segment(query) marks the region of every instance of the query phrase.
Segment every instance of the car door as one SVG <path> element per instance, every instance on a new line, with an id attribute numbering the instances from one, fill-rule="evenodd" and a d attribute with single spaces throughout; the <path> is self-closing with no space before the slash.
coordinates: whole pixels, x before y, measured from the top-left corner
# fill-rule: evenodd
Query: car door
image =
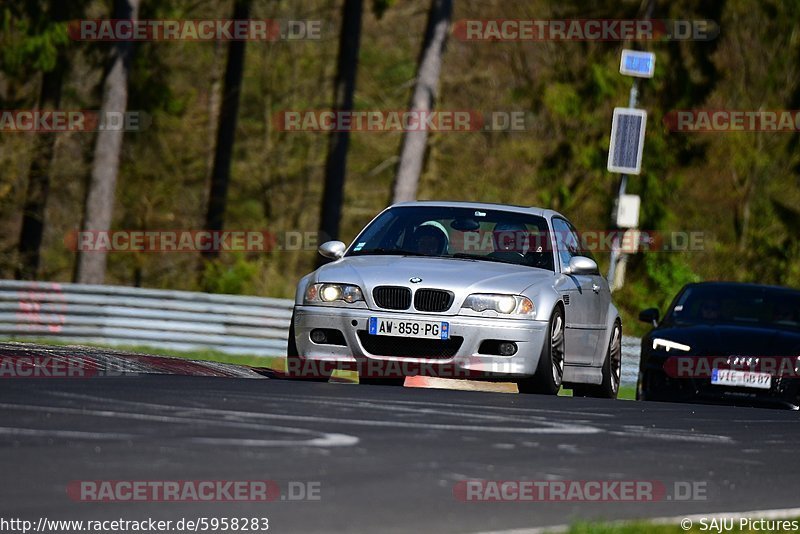
<path id="1" fill-rule="evenodd" d="M 599 334 L 598 326 L 600 320 L 599 311 L 601 304 L 602 286 L 594 275 L 573 275 L 565 274 L 559 286 L 565 301 L 565 315 L 566 363 L 573 365 L 595 365 Z M 578 236 L 574 229 L 565 219 L 553 217 L 552 221 L 561 273 L 567 270 L 571 257 L 582 255 Z"/>
<path id="2" fill-rule="evenodd" d="M 585 277 L 592 294 L 591 298 L 587 299 L 588 307 L 587 311 L 588 317 L 586 327 L 594 331 L 593 334 L 597 339 L 594 350 L 593 365 L 597 366 L 601 365 L 605 356 L 605 341 L 606 325 L 609 306 L 611 302 L 611 293 L 606 279 L 599 272 Z M 579 249 L 579 255 L 594 259 L 593 254 L 582 245 Z M 579 234 L 573 225 L 568 221 L 566 221 L 575 240 L 579 240 Z"/>

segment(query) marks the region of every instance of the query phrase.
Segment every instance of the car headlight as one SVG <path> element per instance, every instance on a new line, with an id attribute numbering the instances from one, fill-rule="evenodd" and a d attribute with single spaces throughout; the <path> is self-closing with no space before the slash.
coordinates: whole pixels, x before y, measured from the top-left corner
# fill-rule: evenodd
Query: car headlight
<path id="1" fill-rule="evenodd" d="M 527 297 L 516 295 L 488 294 L 472 294 L 467 297 L 463 303 L 462 308 L 467 308 L 479 313 L 489 310 L 506 315 L 531 315 L 535 312 L 533 302 Z"/>
<path id="2" fill-rule="evenodd" d="M 337 301 L 342 301 L 348 303 L 352 303 L 364 301 L 363 294 L 360 287 L 354 285 L 333 283 L 325 283 L 321 284 L 310 284 L 307 288 L 305 295 L 305 303 L 315 303 L 322 302 L 329 303 Z"/>
<path id="3" fill-rule="evenodd" d="M 652 346 L 653 350 L 657 350 L 660 347 L 664 348 L 668 353 L 671 350 L 676 350 L 686 352 L 690 351 L 691 347 L 687 345 L 665 339 L 661 338 L 653 338 L 652 342 Z"/>

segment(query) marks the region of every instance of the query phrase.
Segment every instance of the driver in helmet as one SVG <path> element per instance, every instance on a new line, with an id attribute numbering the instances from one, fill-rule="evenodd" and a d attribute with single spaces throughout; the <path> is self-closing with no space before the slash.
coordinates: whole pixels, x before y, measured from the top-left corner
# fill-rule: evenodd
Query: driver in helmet
<path id="1" fill-rule="evenodd" d="M 487 256 L 506 262 L 520 264 L 525 263 L 525 254 L 528 248 L 528 232 L 526 226 L 522 224 L 512 223 L 496 223 L 492 232 L 494 251 Z"/>
<path id="2" fill-rule="evenodd" d="M 426 255 L 439 256 L 446 252 L 448 245 L 448 236 L 441 226 L 431 222 L 421 224 L 415 231 L 412 236 L 412 241 L 415 251 Z"/>

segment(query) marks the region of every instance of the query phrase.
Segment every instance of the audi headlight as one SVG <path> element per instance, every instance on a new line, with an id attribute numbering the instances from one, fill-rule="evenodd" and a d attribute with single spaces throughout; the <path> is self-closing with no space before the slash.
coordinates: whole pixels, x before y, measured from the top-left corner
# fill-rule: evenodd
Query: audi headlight
<path id="1" fill-rule="evenodd" d="M 478 313 L 486 311 L 493 311 L 505 315 L 533 315 L 535 310 L 532 301 L 527 297 L 516 295 L 488 294 L 472 294 L 466 298 L 461 308 L 466 308 Z"/>
<path id="2" fill-rule="evenodd" d="M 691 347 L 687 345 L 668 340 L 661 338 L 653 338 L 652 343 L 652 347 L 655 351 L 660 347 L 664 349 L 668 352 L 671 350 L 676 350 L 686 352 L 690 351 Z"/>
<path id="3" fill-rule="evenodd" d="M 364 301 L 362 290 L 358 286 L 346 284 L 325 283 L 323 284 L 310 284 L 307 289 L 305 295 L 305 303 L 317 303 L 321 302 L 328 303 L 339 301 L 345 302 L 349 304 L 361 301 Z"/>

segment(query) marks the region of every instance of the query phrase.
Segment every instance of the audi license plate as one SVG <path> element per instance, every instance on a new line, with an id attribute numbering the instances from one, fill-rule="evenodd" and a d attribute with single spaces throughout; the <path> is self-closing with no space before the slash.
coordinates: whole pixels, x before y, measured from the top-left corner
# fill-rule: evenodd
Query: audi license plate
<path id="1" fill-rule="evenodd" d="M 401 337 L 408 337 L 430 339 L 439 339 L 444 340 L 449 339 L 449 323 L 445 322 L 436 322 L 409 320 L 383 319 L 375 317 L 371 317 L 369 321 L 369 334 L 374 335 Z"/>
<path id="2" fill-rule="evenodd" d="M 770 389 L 771 385 L 771 376 L 769 373 L 744 371 L 725 369 L 716 369 L 712 369 L 711 384 L 722 386 L 732 386 L 762 389 Z"/>

